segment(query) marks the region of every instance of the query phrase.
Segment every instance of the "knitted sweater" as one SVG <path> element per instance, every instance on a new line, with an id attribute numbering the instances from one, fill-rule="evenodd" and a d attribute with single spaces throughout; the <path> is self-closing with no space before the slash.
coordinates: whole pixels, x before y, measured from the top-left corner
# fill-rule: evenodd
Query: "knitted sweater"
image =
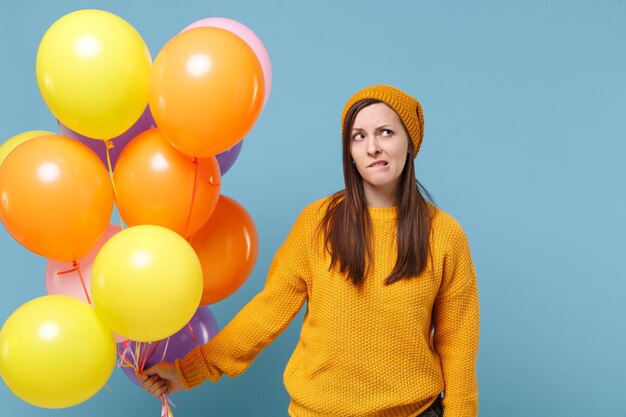
<path id="1" fill-rule="evenodd" d="M 311 204 L 302 212 L 271 265 L 264 289 L 247 304 L 226 327 L 205 345 L 195 348 L 181 361 L 175 363 L 185 389 L 190 389 L 206 380 L 217 381 L 223 373 L 233 378 L 245 371 L 257 355 L 282 332 L 304 304 L 308 303 L 299 341 L 286 367 L 283 380 L 291 399 L 289 414 L 295 417 L 367 416 L 374 417 L 413 416 L 426 409 L 444 389 L 445 417 L 476 417 L 478 405 L 478 391 L 475 367 L 479 337 L 479 306 L 475 274 L 466 235 L 453 217 L 436 209 L 431 236 L 432 258 L 421 276 L 387 285 L 383 284 L 395 264 L 397 254 L 396 231 L 397 208 L 371 208 L 373 261 L 361 287 L 357 287 L 335 269 L 329 271 L 330 257 L 323 247 L 323 238 L 317 229 L 328 202 L 326 198 Z"/>

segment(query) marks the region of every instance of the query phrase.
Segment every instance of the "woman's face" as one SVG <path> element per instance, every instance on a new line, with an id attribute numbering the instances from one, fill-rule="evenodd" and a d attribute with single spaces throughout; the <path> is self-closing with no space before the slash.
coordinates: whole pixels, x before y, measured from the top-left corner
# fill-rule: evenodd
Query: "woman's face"
<path id="1" fill-rule="evenodd" d="M 409 138 L 398 115 L 390 107 L 383 103 L 376 103 L 364 108 L 356 115 L 350 137 L 350 152 L 358 171 L 362 177 L 365 195 L 382 192 L 388 195 L 397 191 L 399 180 L 407 160 Z"/>

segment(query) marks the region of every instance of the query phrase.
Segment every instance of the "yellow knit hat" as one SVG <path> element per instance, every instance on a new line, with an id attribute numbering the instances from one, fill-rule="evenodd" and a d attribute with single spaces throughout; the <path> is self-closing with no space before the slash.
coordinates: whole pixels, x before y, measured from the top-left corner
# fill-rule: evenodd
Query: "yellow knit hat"
<path id="1" fill-rule="evenodd" d="M 364 88 L 351 97 L 344 107 L 342 117 L 342 135 L 346 116 L 351 107 L 359 101 L 366 99 L 373 99 L 378 100 L 386 104 L 396 112 L 402 121 L 410 137 L 413 144 L 413 158 L 417 157 L 423 138 L 424 120 L 421 105 L 415 98 L 398 89 L 388 85 L 380 84 Z"/>

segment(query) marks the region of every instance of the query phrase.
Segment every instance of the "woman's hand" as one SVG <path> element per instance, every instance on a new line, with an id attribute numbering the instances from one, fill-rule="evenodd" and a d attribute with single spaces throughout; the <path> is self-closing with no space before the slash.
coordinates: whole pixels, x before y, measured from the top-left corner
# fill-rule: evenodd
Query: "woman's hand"
<path id="1" fill-rule="evenodd" d="M 172 394 L 184 388 L 179 377 L 174 364 L 161 362 L 146 370 L 138 375 L 138 378 L 141 383 L 143 388 L 150 394 L 157 398 L 164 394 Z"/>

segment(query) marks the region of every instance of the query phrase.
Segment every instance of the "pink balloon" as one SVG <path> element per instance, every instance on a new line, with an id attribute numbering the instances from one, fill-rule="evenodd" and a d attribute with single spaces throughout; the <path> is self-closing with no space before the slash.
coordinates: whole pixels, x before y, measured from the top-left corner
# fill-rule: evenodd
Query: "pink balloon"
<path id="1" fill-rule="evenodd" d="M 263 105 L 264 108 L 270 94 L 272 79 L 272 71 L 270 59 L 266 49 L 261 41 L 253 31 L 241 23 L 227 18 L 222 18 L 216 17 L 214 18 L 207 18 L 194 22 L 183 29 L 182 32 L 199 27 L 214 27 L 226 30 L 238 36 L 248 44 L 254 52 L 261 65 L 264 76 L 265 88 L 265 93 Z"/>
<path id="2" fill-rule="evenodd" d="M 104 244 L 113 236 L 122 230 L 120 226 L 110 224 L 100 239 L 92 249 L 82 258 L 77 261 L 84 283 L 85 287 L 81 281 L 80 276 L 73 263 L 49 259 L 46 268 L 46 290 L 49 295 L 64 295 L 73 297 L 88 303 L 87 297 L 85 293 L 85 288 L 91 300 L 91 293 L 90 282 L 92 266 L 96 256 Z M 116 343 L 120 343 L 126 340 L 128 340 L 114 333 Z"/>

